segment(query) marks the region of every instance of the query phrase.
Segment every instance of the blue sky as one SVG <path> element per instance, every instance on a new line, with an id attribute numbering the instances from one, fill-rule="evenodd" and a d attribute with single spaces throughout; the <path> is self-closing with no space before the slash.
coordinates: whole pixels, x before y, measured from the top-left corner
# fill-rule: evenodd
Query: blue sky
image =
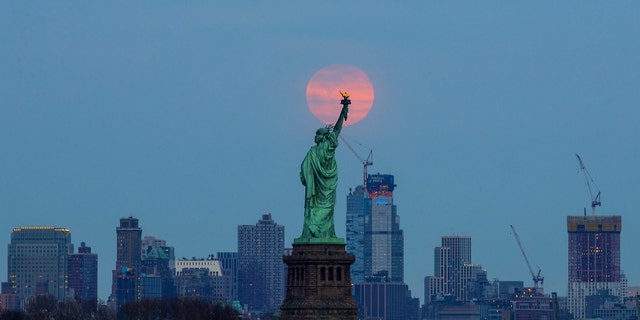
<path id="1" fill-rule="evenodd" d="M 110 291 L 110 271 L 115 265 L 115 229 L 121 216 L 138 217 L 144 234 L 166 239 L 180 257 L 202 257 L 218 251 L 236 251 L 236 225 L 256 223 L 263 213 L 271 212 L 275 221 L 285 226 L 287 244 L 302 232 L 303 188 L 299 181 L 299 165 L 321 123 L 307 110 L 305 92 L 307 82 L 318 69 L 331 64 L 351 64 L 365 71 L 373 83 L 377 98 L 367 118 L 343 130 L 344 135 L 374 149 L 372 173 L 390 173 L 396 176 L 395 202 L 405 234 L 405 277 L 414 295 L 423 298 L 422 277 L 433 274 L 433 249 L 444 235 L 471 235 L 474 262 L 483 265 L 491 279 L 532 281 L 509 226 L 513 224 L 545 277 L 545 291 L 566 294 L 567 254 L 566 215 L 580 215 L 590 202 L 575 154 L 579 153 L 603 194 L 599 214 L 623 216 L 622 265 L 631 285 L 640 285 L 640 258 L 633 247 L 640 239 L 640 217 L 636 214 L 640 189 L 639 148 L 640 98 L 640 3 L 632 1 L 501 2 L 415 1 L 405 3 L 369 2 L 196 2 L 188 4 L 159 1 L 134 3 L 6 2 L 0 13 L 0 184 L 1 238 L 8 244 L 13 226 L 50 225 L 70 228 L 76 246 L 83 240 L 99 254 L 100 297 L 106 299 Z M 361 182 L 362 165 L 344 145 L 337 154 L 340 171 L 336 222 L 338 235 L 344 236 L 344 214 L 347 191 Z M 0 263 L 0 277 L 6 282 L 6 263 Z M 0 256 L 6 259 L 6 246 L 0 246 Z"/>

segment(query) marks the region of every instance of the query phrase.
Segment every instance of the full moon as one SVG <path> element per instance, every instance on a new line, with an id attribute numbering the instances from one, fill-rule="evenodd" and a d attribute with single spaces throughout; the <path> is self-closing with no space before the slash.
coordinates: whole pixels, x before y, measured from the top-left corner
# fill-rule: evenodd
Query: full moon
<path id="1" fill-rule="evenodd" d="M 363 71 L 351 65 L 334 64 L 325 67 L 316 72 L 309 81 L 306 91 L 306 96 L 309 108 L 313 115 L 324 124 L 334 124 L 340 113 L 341 106 L 340 101 L 342 98 L 339 91 L 346 92 L 350 95 L 351 104 L 349 110 L 347 121 L 344 122 L 344 126 L 352 125 L 365 118 L 372 106 L 374 99 L 374 92 L 372 83 Z"/>

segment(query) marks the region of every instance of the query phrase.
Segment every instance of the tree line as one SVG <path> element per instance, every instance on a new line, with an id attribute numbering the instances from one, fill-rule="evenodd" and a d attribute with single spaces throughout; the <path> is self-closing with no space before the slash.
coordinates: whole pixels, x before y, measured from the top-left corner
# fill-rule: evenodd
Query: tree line
<path id="1" fill-rule="evenodd" d="M 42 295 L 30 299 L 26 306 L 24 311 L 18 311 L 4 310 L 0 312 L 0 320 L 126 320 L 195 320 L 199 319 L 216 320 L 233 320 L 240 319 L 239 313 L 230 306 L 219 303 L 212 303 L 199 299 L 188 298 L 156 299 L 148 299 L 127 303 L 122 305 L 117 315 L 107 306 L 103 303 L 91 302 L 80 302 L 71 299 L 58 301 L 51 295 Z"/>

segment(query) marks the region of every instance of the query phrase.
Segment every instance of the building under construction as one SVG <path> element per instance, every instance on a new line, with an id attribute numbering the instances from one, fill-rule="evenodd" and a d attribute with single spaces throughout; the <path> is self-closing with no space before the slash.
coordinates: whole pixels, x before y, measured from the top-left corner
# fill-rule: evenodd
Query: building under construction
<path id="1" fill-rule="evenodd" d="M 567 305 L 569 312 L 573 313 L 575 318 L 581 318 L 585 317 L 586 297 L 597 295 L 599 290 L 608 290 L 610 295 L 617 296 L 622 300 L 625 294 L 624 282 L 621 273 L 620 256 L 620 235 L 622 228 L 621 216 L 585 216 L 567 216 L 568 245 L 568 298 Z"/>

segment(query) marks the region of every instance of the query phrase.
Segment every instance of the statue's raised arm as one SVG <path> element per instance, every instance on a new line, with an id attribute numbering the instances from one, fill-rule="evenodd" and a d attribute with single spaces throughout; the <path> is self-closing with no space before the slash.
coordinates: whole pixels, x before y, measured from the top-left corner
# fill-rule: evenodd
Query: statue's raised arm
<path id="1" fill-rule="evenodd" d="M 349 93 L 340 91 L 341 96 L 342 95 L 343 99 L 341 102 L 342 106 L 343 106 L 340 114 L 338 119 L 335 124 L 333 130 L 335 132 L 336 136 L 338 136 L 342 128 L 343 121 L 347 120 L 348 111 L 348 107 L 351 102 L 349 99 Z"/>

